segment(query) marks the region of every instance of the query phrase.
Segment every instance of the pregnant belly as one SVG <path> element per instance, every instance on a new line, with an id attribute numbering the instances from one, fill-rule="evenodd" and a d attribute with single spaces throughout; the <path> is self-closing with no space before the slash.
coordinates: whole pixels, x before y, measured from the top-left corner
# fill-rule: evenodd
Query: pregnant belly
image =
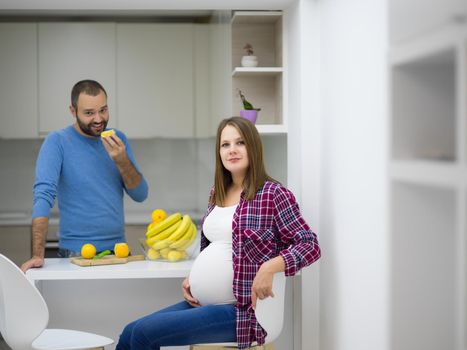
<path id="1" fill-rule="evenodd" d="M 233 279 L 233 272 L 231 247 L 231 243 L 225 243 L 213 242 L 200 253 L 193 264 L 189 277 L 190 287 L 193 297 L 197 299 L 201 305 L 224 304 L 231 303 L 235 303 L 235 300 L 232 289 Z"/>

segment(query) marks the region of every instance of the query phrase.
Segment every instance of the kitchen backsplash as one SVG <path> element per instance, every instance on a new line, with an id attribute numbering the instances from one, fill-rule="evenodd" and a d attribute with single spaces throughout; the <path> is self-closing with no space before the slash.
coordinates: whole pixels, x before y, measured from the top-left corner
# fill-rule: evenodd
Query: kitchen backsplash
<path id="1" fill-rule="evenodd" d="M 213 184 L 214 162 L 214 138 L 205 139 L 159 139 L 129 140 L 139 166 L 149 185 L 149 197 L 144 203 L 136 203 L 125 197 L 125 209 L 126 213 L 149 212 L 155 208 L 163 208 L 169 211 L 204 212 L 207 204 L 209 190 Z M 30 212 L 32 203 L 32 186 L 34 181 L 35 163 L 37 155 L 43 140 L 0 140 L 0 212 Z M 286 149 L 286 136 L 263 136 L 266 164 L 270 175 L 285 184 L 287 183 L 286 172 L 287 153 Z"/>

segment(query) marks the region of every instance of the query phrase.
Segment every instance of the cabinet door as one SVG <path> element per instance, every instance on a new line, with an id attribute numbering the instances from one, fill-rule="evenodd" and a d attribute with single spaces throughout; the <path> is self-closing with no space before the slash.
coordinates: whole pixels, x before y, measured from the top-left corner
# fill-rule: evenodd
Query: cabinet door
<path id="1" fill-rule="evenodd" d="M 148 24 L 132 24 L 122 23 L 117 25 L 117 84 L 119 119 L 119 127 L 130 137 L 173 137 L 194 137 L 193 69 L 193 41 L 194 37 L 192 24 L 170 24 L 166 23 Z"/>
<path id="2" fill-rule="evenodd" d="M 110 114 L 109 126 L 115 126 L 117 117 L 115 107 L 115 23 L 61 23 L 39 23 L 39 124 L 39 131 L 44 134 L 71 124 L 75 121 L 69 111 L 71 89 L 76 82 L 85 79 L 93 79 L 101 83 L 107 91 Z"/>
<path id="3" fill-rule="evenodd" d="M 37 123 L 37 25 L 34 23 L 0 23 L 0 104 L 1 108 L 0 113 L 0 138 L 33 138 L 38 136 Z"/>

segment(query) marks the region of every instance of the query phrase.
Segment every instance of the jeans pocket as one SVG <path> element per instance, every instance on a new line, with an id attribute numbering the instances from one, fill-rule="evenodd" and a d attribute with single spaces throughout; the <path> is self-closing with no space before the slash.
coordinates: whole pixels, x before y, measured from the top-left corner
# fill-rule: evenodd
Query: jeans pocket
<path id="1" fill-rule="evenodd" d="M 275 244 L 274 239 L 274 233 L 270 230 L 261 230 L 255 231 L 248 229 L 244 231 L 244 238 L 242 247 L 244 258 L 245 256 L 246 260 L 252 263 L 259 264 L 263 263 L 271 259 Z"/>

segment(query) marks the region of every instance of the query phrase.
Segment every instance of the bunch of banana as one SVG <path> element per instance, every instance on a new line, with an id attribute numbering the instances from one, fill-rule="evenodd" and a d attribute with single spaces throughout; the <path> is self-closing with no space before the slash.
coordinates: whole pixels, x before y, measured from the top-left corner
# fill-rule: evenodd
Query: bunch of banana
<path id="1" fill-rule="evenodd" d="M 193 242 L 197 234 L 197 229 L 190 216 L 179 213 L 175 213 L 150 228 L 146 233 L 146 244 L 149 248 L 147 255 L 149 259 L 154 260 L 158 259 L 161 257 L 170 261 L 176 261 L 188 258 L 186 250 Z"/>

